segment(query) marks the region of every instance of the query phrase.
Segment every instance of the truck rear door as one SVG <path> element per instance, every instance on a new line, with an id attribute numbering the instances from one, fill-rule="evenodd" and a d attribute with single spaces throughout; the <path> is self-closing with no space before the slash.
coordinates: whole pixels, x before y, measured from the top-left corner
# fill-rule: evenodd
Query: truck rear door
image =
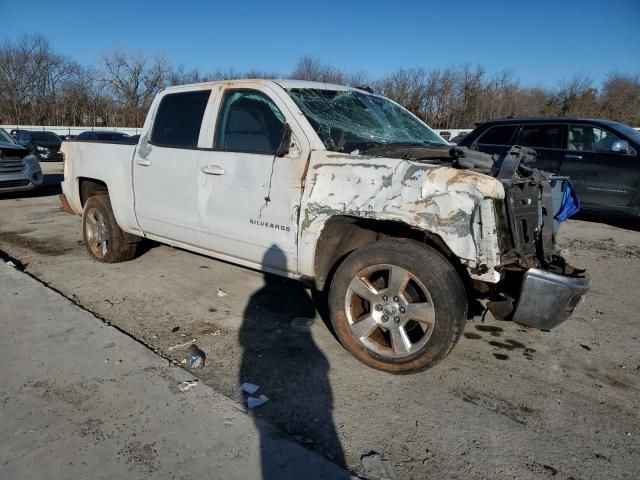
<path id="1" fill-rule="evenodd" d="M 219 254 L 269 269 L 292 272 L 297 271 L 297 222 L 301 196 L 301 181 L 309 152 L 308 140 L 287 107 L 285 99 L 267 85 L 243 83 L 242 88 L 226 87 L 220 94 L 213 108 L 216 118 L 211 120 L 207 143 L 209 148 L 201 150 L 198 173 L 198 200 L 202 246 Z M 295 147 L 283 156 L 276 156 L 285 128 L 286 123 L 292 128 Z"/>
<path id="2" fill-rule="evenodd" d="M 135 210 L 138 221 L 144 233 L 148 235 L 195 245 L 199 244 L 199 220 L 196 185 L 199 177 L 198 165 L 200 153 L 198 146 L 204 113 L 211 93 L 210 88 L 166 94 L 160 98 L 153 121 L 153 125 L 148 125 L 134 156 L 133 165 L 133 174 L 135 198 Z"/>

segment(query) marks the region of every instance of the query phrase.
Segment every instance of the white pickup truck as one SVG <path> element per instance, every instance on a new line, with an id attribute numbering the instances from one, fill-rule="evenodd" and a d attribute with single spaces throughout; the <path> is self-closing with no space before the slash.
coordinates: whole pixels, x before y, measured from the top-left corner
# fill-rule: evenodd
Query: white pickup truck
<path id="1" fill-rule="evenodd" d="M 99 262 L 117 262 L 132 259 L 144 237 L 278 275 L 303 280 L 315 288 L 328 290 L 332 325 L 345 348 L 368 366 L 395 373 L 413 372 L 434 365 L 450 352 L 463 332 L 470 300 L 485 299 L 494 316 L 547 330 L 566 319 L 588 287 L 586 275 L 568 265 L 555 249 L 554 212 L 550 179 L 544 174 L 528 168 L 523 160 L 534 152 L 516 147 L 496 161 L 485 154 L 452 147 L 415 116 L 392 101 L 358 88 L 290 80 L 236 80 L 172 87 L 159 93 L 150 109 L 138 145 L 75 141 L 64 142 L 63 208 L 82 216 L 87 251 Z"/>

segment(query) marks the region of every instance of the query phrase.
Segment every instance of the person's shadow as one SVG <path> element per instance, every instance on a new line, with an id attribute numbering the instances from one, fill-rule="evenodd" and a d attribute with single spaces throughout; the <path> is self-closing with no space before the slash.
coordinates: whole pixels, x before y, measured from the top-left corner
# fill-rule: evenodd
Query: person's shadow
<path id="1" fill-rule="evenodd" d="M 247 382 L 259 385 L 261 389 L 252 396 L 267 395 L 269 402 L 251 411 L 261 438 L 261 463 L 263 479 L 283 479 L 282 471 L 277 464 L 273 434 L 266 432 L 258 419 L 262 419 L 275 426 L 303 445 L 314 450 L 341 467 L 345 467 L 344 453 L 333 420 L 333 396 L 328 374 L 330 367 L 328 360 L 315 343 L 310 331 L 292 327 L 292 320 L 297 317 L 315 318 L 316 312 L 314 304 L 300 282 L 292 281 L 265 273 L 263 287 L 252 295 L 244 312 L 239 338 L 243 351 L 238 379 L 239 385 Z M 262 265 L 285 270 L 286 258 L 281 249 L 273 245 L 264 256 Z M 309 470 L 304 478 L 319 478 Z"/>

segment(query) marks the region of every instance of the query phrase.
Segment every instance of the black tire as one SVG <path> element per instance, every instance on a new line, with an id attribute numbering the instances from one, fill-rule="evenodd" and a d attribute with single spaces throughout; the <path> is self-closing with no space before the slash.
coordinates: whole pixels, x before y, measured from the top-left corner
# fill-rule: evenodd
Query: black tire
<path id="1" fill-rule="evenodd" d="M 463 331 L 467 316 L 467 304 L 466 293 L 460 277 L 450 262 L 436 250 L 418 242 L 405 239 L 394 239 L 377 242 L 358 249 L 350 254 L 337 269 L 330 287 L 329 302 L 332 324 L 338 337 L 345 348 L 359 360 L 370 367 L 396 374 L 407 374 L 430 368 L 446 357 L 458 341 Z M 385 293 L 400 292 L 384 301 Z M 362 296 L 358 292 L 362 291 L 360 282 L 366 287 Z M 406 286 L 393 290 L 393 284 L 402 285 Z M 401 282 L 391 280 L 401 278 Z"/>
<path id="2" fill-rule="evenodd" d="M 101 194 L 90 197 L 85 203 L 82 216 L 83 224 L 83 235 L 86 248 L 90 255 L 97 261 L 107 263 L 115 263 L 127 261 L 133 259 L 137 254 L 141 238 L 123 231 L 116 222 L 111 206 L 108 194 Z"/>

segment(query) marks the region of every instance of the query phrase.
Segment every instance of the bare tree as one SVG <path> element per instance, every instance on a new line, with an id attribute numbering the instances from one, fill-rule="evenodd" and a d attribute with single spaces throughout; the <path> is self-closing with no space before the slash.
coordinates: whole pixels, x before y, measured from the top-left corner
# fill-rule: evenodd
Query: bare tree
<path id="1" fill-rule="evenodd" d="M 0 43 L 0 124 L 30 124 L 141 126 L 155 94 L 165 86 L 235 78 L 276 78 L 287 77 L 356 86 L 371 85 L 378 92 L 401 104 L 435 128 L 471 128 L 475 123 L 508 116 L 560 115 L 571 116 L 601 116 L 640 127 L 640 75 L 611 73 L 598 90 L 590 78 L 583 75 L 576 75 L 551 89 L 522 86 L 508 69 L 489 76 L 481 66 L 466 65 L 441 69 L 411 68 L 398 70 L 373 81 L 365 73 L 345 71 L 310 56 L 302 56 L 289 76 L 262 70 L 239 71 L 232 69 L 220 69 L 210 73 L 203 73 L 197 69 L 186 70 L 182 65 L 174 66 L 162 57 L 146 57 L 139 53 L 115 52 L 103 58 L 100 68 L 84 67 L 70 58 L 53 51 L 45 36 L 23 36 Z"/>
<path id="2" fill-rule="evenodd" d="M 640 123 L 640 75 L 626 75 L 618 73 L 613 73 L 608 76 L 603 85 L 601 99 L 603 108 L 601 109 L 604 117 L 616 119 L 622 122 L 638 126 Z"/>
<path id="3" fill-rule="evenodd" d="M 121 108 L 125 124 L 140 127 L 154 97 L 165 85 L 169 79 L 170 68 L 167 61 L 158 57 L 149 60 L 140 54 L 127 54 L 123 52 L 116 52 L 103 58 L 104 73 L 101 81 L 107 85 L 115 101 Z"/>

